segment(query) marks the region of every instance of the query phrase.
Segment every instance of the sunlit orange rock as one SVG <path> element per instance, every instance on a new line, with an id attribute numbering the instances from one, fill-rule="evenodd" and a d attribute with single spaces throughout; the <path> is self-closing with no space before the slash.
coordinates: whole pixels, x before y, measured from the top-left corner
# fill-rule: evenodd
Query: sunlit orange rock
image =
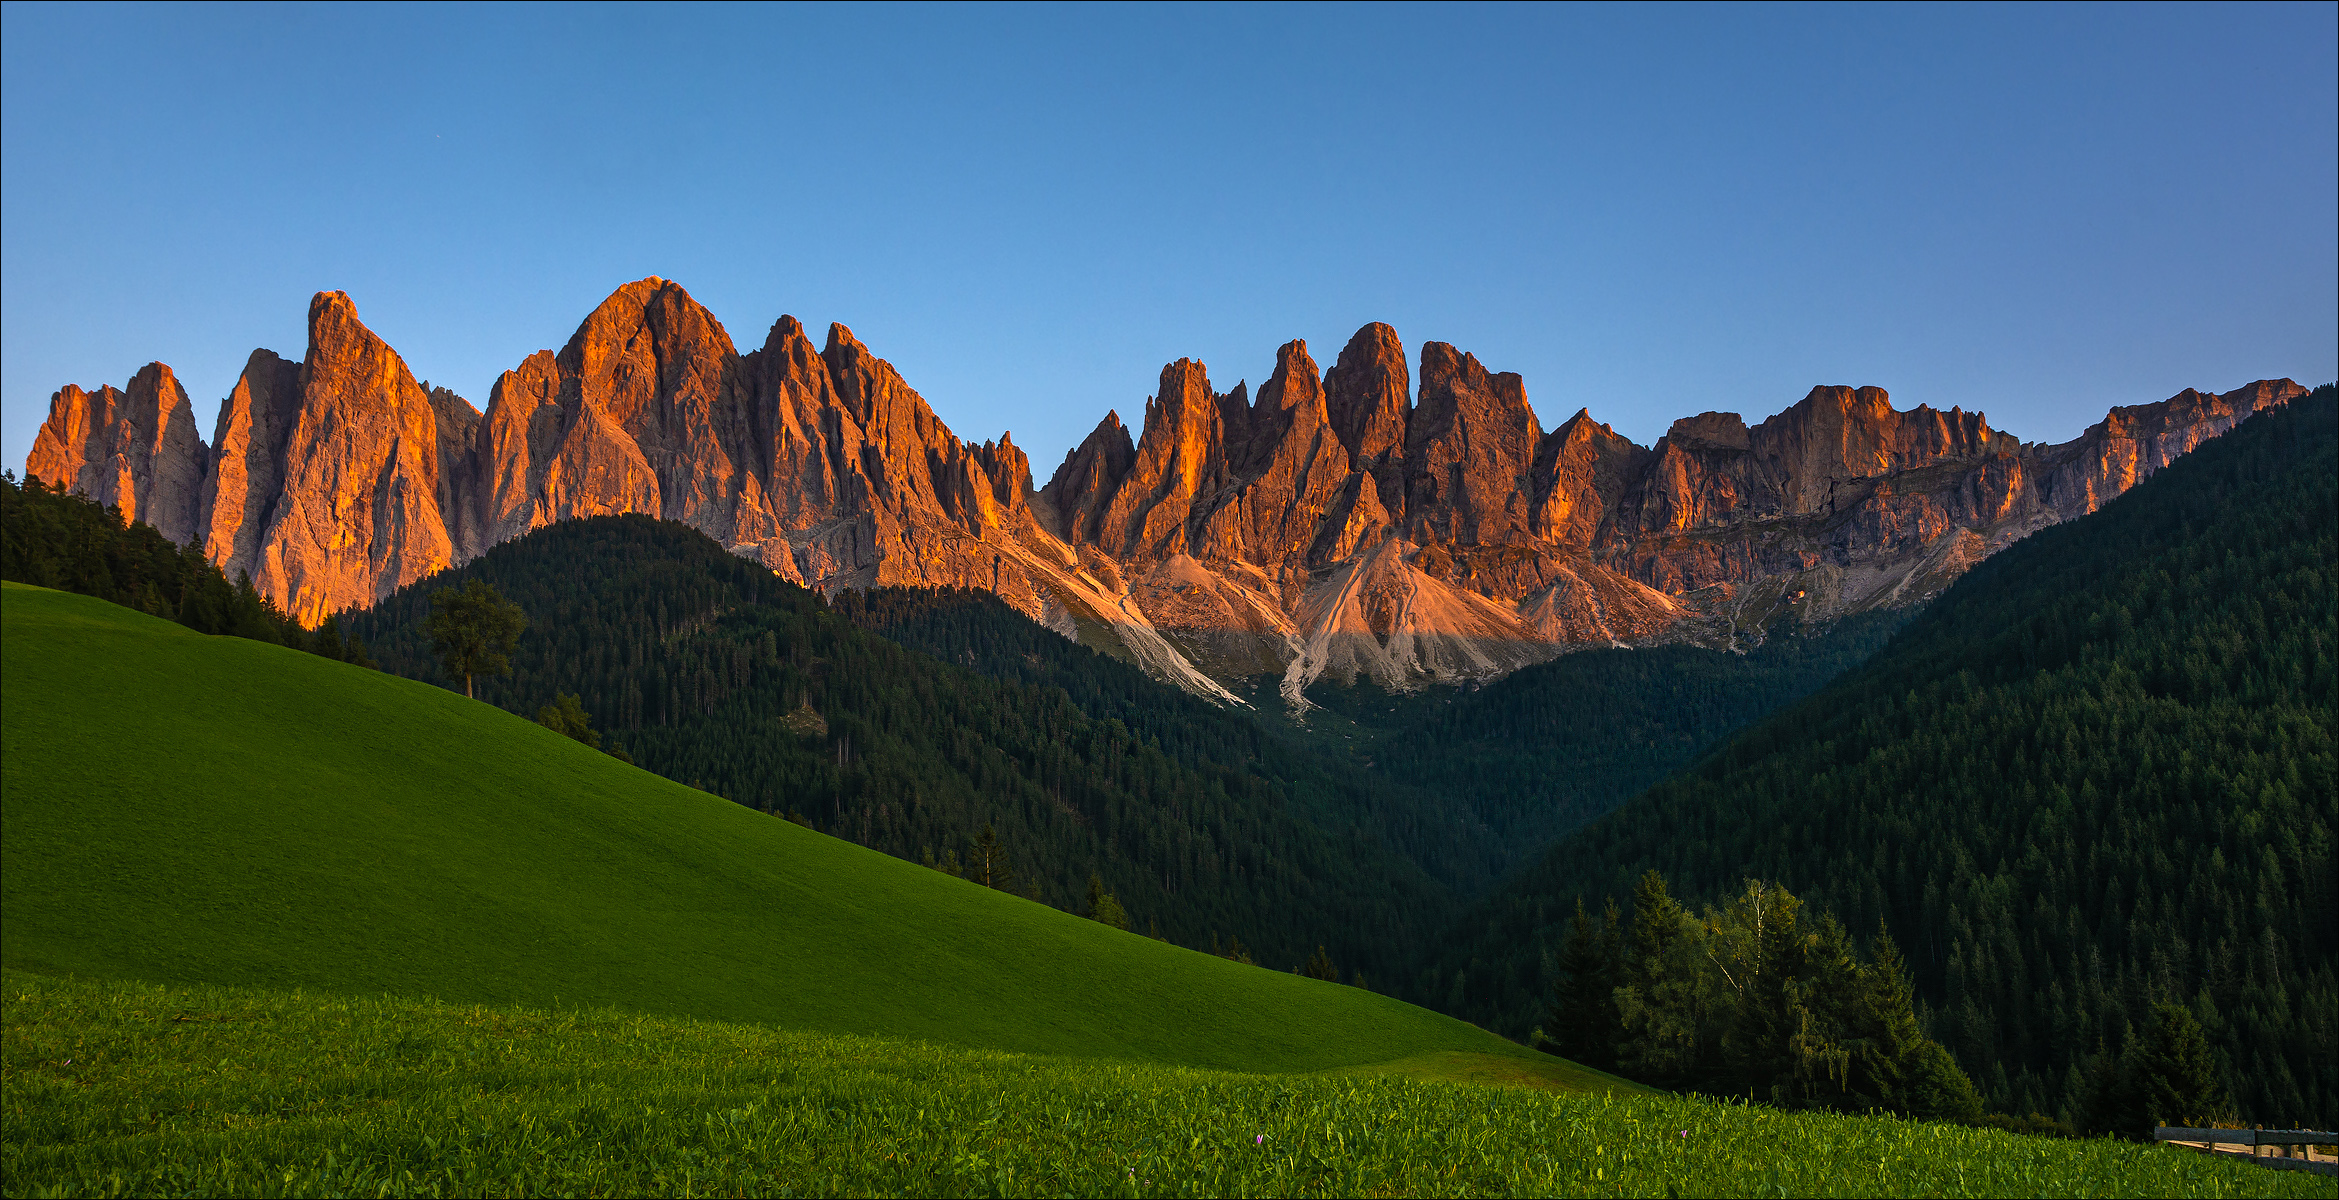
<path id="1" fill-rule="evenodd" d="M 1581 411 L 1546 433 L 1520 380 L 1442 342 L 1422 345 L 1417 374 L 1388 325 L 1363 326 L 1322 374 L 1303 341 L 1285 343 L 1255 400 L 1244 384 L 1218 394 L 1199 361 L 1166 364 L 1135 432 L 1111 412 L 1035 492 L 1027 456 L 1010 438 L 962 442 L 902 376 L 840 324 L 817 347 L 797 319 L 783 315 L 748 354 L 680 285 L 653 277 L 623 286 L 593 310 L 561 350 L 534 353 L 494 382 L 484 417 L 452 392 L 422 386 L 337 291 L 315 298 L 301 362 L 256 350 L 220 412 L 213 447 L 194 436 L 187 399 L 166 366 L 150 364 L 123 391 L 60 389 L 25 465 L 202 549 L 311 624 L 559 519 L 638 512 L 687 523 L 788 579 L 825 590 L 893 584 L 985 588 L 1036 619 L 1203 695 L 1232 699 L 1211 676 L 1274 674 L 1295 706 L 1315 679 L 1367 676 L 1392 686 L 1495 675 L 1579 644 L 1748 644 L 1785 619 L 1809 624 L 1930 597 L 1980 559 L 2033 530 L 2089 512 L 2243 418 L 2304 393 L 2287 379 L 2123 408 L 2064 445 L 2024 445 L 1963 410 L 1897 409 L 1879 388 L 1821 387 L 1752 428 L 1735 412 L 1687 416 L 1645 449 Z"/>
<path id="2" fill-rule="evenodd" d="M 92 394 L 69 384 L 53 395 L 49 415 L 39 430 L 26 462 L 26 477 L 65 485 L 99 503 L 117 506 L 127 520 L 145 521 L 178 544 L 194 543 L 200 532 L 200 494 L 209 463 L 209 450 L 196 431 L 189 399 L 168 366 L 149 362 L 120 391 L 105 385 Z"/>

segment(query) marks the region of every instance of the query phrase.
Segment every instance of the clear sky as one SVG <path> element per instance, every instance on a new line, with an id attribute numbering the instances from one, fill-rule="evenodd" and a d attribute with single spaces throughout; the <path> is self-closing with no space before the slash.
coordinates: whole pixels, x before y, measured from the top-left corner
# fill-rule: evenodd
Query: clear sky
<path id="1" fill-rule="evenodd" d="M 310 294 L 341 288 L 420 376 L 484 405 L 496 374 L 566 338 L 607 292 L 653 273 L 683 283 L 751 350 L 779 314 L 848 324 L 967 438 L 1014 430 L 1042 478 L 1110 407 L 1136 420 L 1164 361 L 1200 357 L 1220 389 L 1267 376 L 1278 344 L 1302 336 L 1324 366 L 1371 319 L 1519 373 L 1547 428 L 1583 406 L 1645 445 L 1678 416 L 1721 408 L 1759 419 L 1823 383 L 1884 386 L 1900 405 L 1966 406 L 2028 440 L 2068 440 L 2112 406 L 2285 375 L 2312 385 L 2339 376 L 2339 6 L 2265 7 L 1201 7 L 66 7 L 7 4 L 0 16 L 0 455 L 17 471 L 57 386 L 120 384 L 151 358 L 180 372 L 204 431 L 254 346 L 300 356 Z"/>

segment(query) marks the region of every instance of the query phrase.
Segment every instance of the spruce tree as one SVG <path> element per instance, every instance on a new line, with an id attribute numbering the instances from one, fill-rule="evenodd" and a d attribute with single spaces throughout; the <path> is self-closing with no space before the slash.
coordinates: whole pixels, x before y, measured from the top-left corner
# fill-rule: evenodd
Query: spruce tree
<path id="1" fill-rule="evenodd" d="M 1759 1097 L 1771 1097 L 1775 1090 L 1787 1086 L 1804 1066 L 1803 1059 L 1815 1048 L 1806 1045 L 1809 1016 L 1801 985 L 1806 966 L 1806 936 L 1800 917 L 1802 902 L 1783 886 L 1754 883 L 1747 888 L 1746 901 L 1751 946 L 1730 1041 L 1730 1055 L 1743 1086 Z"/>
<path id="2" fill-rule="evenodd" d="M 2108 1133 L 2134 1138 L 2145 1135 L 2150 1121 L 2137 1094 L 2135 1054 L 2114 1052 L 2100 1036 L 2095 1052 L 2087 1058 L 2082 1075 L 2084 1091 L 2081 1097 L 2083 1125 L 2090 1133 Z"/>
<path id="3" fill-rule="evenodd" d="M 1614 994 L 1617 985 L 1610 937 L 1591 920 L 1579 896 L 1559 964 L 1562 975 L 1554 984 L 1552 1004 L 1547 1019 L 1551 1047 L 1560 1055 L 1582 1064 L 1605 1070 L 1615 1066 L 1616 1044 L 1621 1034 Z"/>
<path id="4" fill-rule="evenodd" d="M 1092 872 L 1089 884 L 1087 903 L 1088 915 L 1091 919 L 1114 928 L 1124 930 L 1128 928 L 1128 916 L 1124 909 L 1104 886 L 1099 874 Z"/>
<path id="5" fill-rule="evenodd" d="M 1633 975 L 1641 982 L 1651 981 L 1654 973 L 1660 973 L 1681 933 L 1682 908 L 1671 896 L 1664 878 L 1657 870 L 1644 871 L 1634 890 L 1634 913 L 1630 930 Z"/>
<path id="6" fill-rule="evenodd" d="M 2139 1057 L 2139 1083 L 2148 1119 L 2155 1124 L 2198 1126 L 2227 1115 L 2227 1102 L 2216 1057 L 2199 1022 L 2187 1006 L 2163 1002 L 2154 1005 Z"/>
<path id="7" fill-rule="evenodd" d="M 975 841 L 969 860 L 970 877 L 982 885 L 1005 891 L 1013 891 L 1014 873 L 1009 863 L 1007 851 L 998 838 L 992 823 L 986 822 Z"/>
<path id="8" fill-rule="evenodd" d="M 347 655 L 342 632 L 337 613 L 327 616 L 319 626 L 308 647 L 312 653 L 338 661 L 346 659 Z"/>
<path id="9" fill-rule="evenodd" d="M 1910 1115 L 1922 1119 L 1970 1122 L 1982 1116 L 1983 1105 L 1974 1085 L 1945 1048 L 1929 1040 L 1921 1043 L 1907 1066 L 1907 1110 Z"/>
<path id="10" fill-rule="evenodd" d="M 1914 1011 L 1913 985 L 1903 955 L 1880 921 L 1872 946 L 1873 962 L 1862 974 L 1866 985 L 1863 1040 L 1854 1065 L 1861 1079 L 1861 1090 L 1874 1094 L 1885 1107 L 1907 1112 L 1907 1081 L 1915 1066 L 1920 1045 L 1926 1041 Z"/>

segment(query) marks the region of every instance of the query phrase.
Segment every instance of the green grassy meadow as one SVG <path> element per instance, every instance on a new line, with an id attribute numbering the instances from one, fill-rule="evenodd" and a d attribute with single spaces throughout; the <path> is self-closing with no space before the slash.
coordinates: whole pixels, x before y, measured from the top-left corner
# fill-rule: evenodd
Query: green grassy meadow
<path id="1" fill-rule="evenodd" d="M 2115 1141 L 2072 1143 L 1890 1119 L 1792 1113 L 1667 1096 L 1566 1093 L 1349 1074 L 1254 1074 L 1020 1054 L 595 1009 L 491 1007 L 238 989 L 62 980 L 7 973 L 3 1174 L 11 1195 L 380 1195 L 687 1194 L 1216 1196 L 1297 1195 L 2329 1196 L 2329 1180 Z"/>
<path id="2" fill-rule="evenodd" d="M 1129 934 L 833 839 L 633 768 L 510 714 L 440 689 L 257 642 L 205 635 L 91 598 L 9 584 L 1 594 L 5 756 L 0 762 L 0 965 L 47 974 L 427 997 L 462 1003 L 592 1006 L 1018 1051 L 1264 1071 L 1319 1071 L 1449 1051 L 1511 1059 L 1542 1069 L 1540 1056 L 1464 1023 L 1362 990 L 1243 965 Z"/>

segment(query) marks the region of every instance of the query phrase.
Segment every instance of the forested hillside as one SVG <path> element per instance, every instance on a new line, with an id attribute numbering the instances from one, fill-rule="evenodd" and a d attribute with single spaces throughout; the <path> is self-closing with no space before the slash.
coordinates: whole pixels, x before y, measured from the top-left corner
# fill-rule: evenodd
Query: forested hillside
<path id="1" fill-rule="evenodd" d="M 1557 846 L 1541 864 L 1459 921 L 1441 961 L 1416 986 L 1444 991 L 1458 1014 L 1518 1036 L 1541 1020 L 1560 970 L 1566 921 L 1577 900 L 1626 899 L 1643 871 L 1659 869 L 1686 899 L 1718 902 L 1752 878 L 1775 880 L 1839 915 L 1856 936 L 1886 925 L 1909 957 L 1931 1032 L 1957 1056 L 1994 1107 L 2087 1123 L 2155 1002 L 2187 1004 L 2211 1035 L 2239 1116 L 2271 1125 L 2328 1127 L 2339 1118 L 2339 889 L 2334 737 L 2339 538 L 2334 388 L 2327 386 L 2207 444 L 2092 516 L 2044 531 L 1977 566 L 1863 666 Z"/>
<path id="2" fill-rule="evenodd" d="M 1500 851 L 1503 870 L 1531 857 L 1551 840 L 1608 812 L 1752 722 L 1815 691 L 1883 645 L 1909 614 L 1892 610 L 1851 617 L 1811 634 L 1785 620 L 1761 645 L 1742 653 L 1684 645 L 1583 650 L 1509 674 L 1483 687 L 1391 694 L 1364 681 L 1353 687 L 1316 686 L 1308 697 L 1357 727 L 1356 751 L 1392 780 L 1457 796 Z"/>
<path id="3" fill-rule="evenodd" d="M 1333 809 L 1336 801 L 1304 795 L 1320 778 L 1275 778 L 1237 747 L 1193 742 L 1213 735 L 1165 714 L 1147 731 L 1088 713 L 1058 686 L 993 679 L 856 628 L 822 601 L 684 526 L 634 516 L 562 522 L 404 590 L 348 622 L 388 671 L 448 684 L 424 630 L 433 592 L 482 579 L 528 613 L 508 677 L 479 680 L 480 699 L 526 715 L 573 693 L 598 727 L 650 770 L 879 850 L 986 879 L 976 844 L 987 826 L 1004 849 L 987 864 L 989 884 L 1086 912 L 1088 879 L 1096 873 L 1137 928 L 1199 949 L 1241 941 L 1265 966 L 1297 967 L 1320 943 L 1346 978 L 1394 980 L 1406 949 L 1421 944 L 1452 909 L 1449 890 L 1354 826 L 1324 829 L 1300 814 Z"/>
<path id="4" fill-rule="evenodd" d="M 1316 709 L 1302 722 L 1289 721 L 1272 684 L 1252 689 L 1253 712 L 1220 708 L 1159 683 L 1132 666 L 1073 644 L 977 590 L 889 588 L 839 594 L 835 609 L 862 627 L 991 677 L 1060 688 L 1091 717 L 1120 719 L 1183 763 L 1254 762 L 1276 778 L 1306 781 L 1294 791 L 1311 818 L 1333 827 L 1357 826 L 1393 845 L 1441 880 L 1470 897 L 1559 834 L 1605 813 L 1745 725 L 1809 693 L 1875 651 L 1905 619 L 1905 613 L 1866 613 L 1811 637 L 1784 629 L 1748 654 L 1686 646 L 1578 651 L 1468 690 L 1438 685 L 1409 693 L 1389 692 L 1363 679 L 1349 685 L 1321 681 L 1307 692 Z"/>
<path id="5" fill-rule="evenodd" d="M 1463 895 L 1480 895 L 1515 857 L 1516 848 L 1486 825 L 1470 792 L 1393 780 L 1348 755 L 1325 755 L 1299 738 L 1272 711 L 1249 711 L 1212 704 L 1152 678 L 1135 666 L 1074 643 L 1015 611 L 988 592 L 970 589 L 885 588 L 838 593 L 833 610 L 845 619 L 895 642 L 1000 681 L 1044 692 L 1058 691 L 1092 719 L 1118 721 L 1183 766 L 1199 770 L 1237 768 L 1278 781 L 1300 815 L 1322 827 L 1380 841 Z"/>

